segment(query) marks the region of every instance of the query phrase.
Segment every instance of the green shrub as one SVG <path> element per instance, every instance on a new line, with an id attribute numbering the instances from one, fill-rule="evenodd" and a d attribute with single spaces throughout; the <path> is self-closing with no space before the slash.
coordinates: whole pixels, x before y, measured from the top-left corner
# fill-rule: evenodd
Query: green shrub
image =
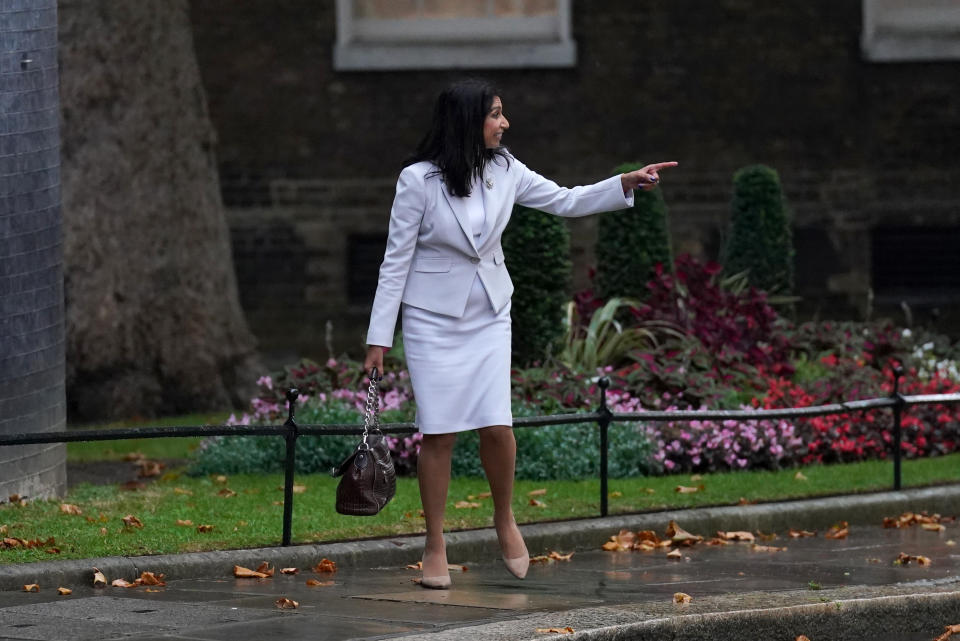
<path id="1" fill-rule="evenodd" d="M 569 232 L 563 219 L 537 210 L 516 205 L 503 237 L 502 244 L 515 288 L 512 305 L 512 351 L 514 362 L 521 366 L 546 359 L 562 334 L 563 305 L 566 300 L 571 272 L 571 263 L 569 259 Z"/>
<path id="2" fill-rule="evenodd" d="M 598 427 L 594 422 L 581 425 L 560 425 L 530 428 L 519 427 L 514 429 L 517 446 L 516 479 L 528 480 L 598 478 L 600 456 Z M 652 457 L 654 452 L 653 445 L 639 427 L 632 425 L 611 425 L 609 432 L 609 476 L 613 478 L 635 477 L 652 473 L 655 468 Z M 475 430 L 458 434 L 452 460 L 452 477 L 480 477 L 484 474 L 478 451 L 479 435 Z M 514 407 L 514 417 L 533 416 L 541 413 L 538 407 L 527 404 Z"/>
<path id="3" fill-rule="evenodd" d="M 650 191 L 637 190 L 633 207 L 622 211 L 603 213 L 598 220 L 598 230 L 595 254 L 597 264 L 595 282 L 596 292 L 603 301 L 613 297 L 626 297 L 643 298 L 646 293 L 646 283 L 654 276 L 654 268 L 658 263 L 663 265 L 666 271 L 672 271 L 672 252 L 668 227 L 667 208 L 662 196 L 661 189 L 657 188 Z M 619 166 L 614 171 L 619 174 L 642 168 L 643 164 L 633 163 Z"/>
<path id="4" fill-rule="evenodd" d="M 187 471 L 191 475 L 283 472 L 285 460 L 285 438 L 278 436 L 255 436 L 251 437 L 215 437 L 205 440 L 197 451 L 196 459 Z M 297 474 L 326 473 L 350 454 L 358 443 L 358 436 L 346 435 L 342 436 L 302 436 L 297 440 L 296 459 Z M 340 401 L 311 402 L 297 410 L 297 424 L 361 424 L 363 420 L 362 414 L 348 404 Z M 413 407 L 407 410 L 391 410 L 380 413 L 382 422 L 406 422 L 412 420 Z"/>
<path id="5" fill-rule="evenodd" d="M 594 312 L 587 326 L 582 324 L 575 302 L 569 302 L 566 307 L 567 312 L 564 324 L 564 335 L 562 349 L 557 359 L 572 370 L 578 368 L 593 372 L 597 367 L 616 366 L 625 361 L 630 353 L 637 349 L 655 347 L 657 343 L 656 333 L 652 330 L 675 333 L 666 322 L 648 321 L 645 327 L 625 327 L 615 318 L 621 310 L 639 306 L 636 301 L 613 297 L 604 306 Z"/>
<path id="6" fill-rule="evenodd" d="M 733 179 L 734 187 L 730 233 L 723 251 L 722 263 L 726 274 L 745 272 L 750 284 L 759 289 L 779 295 L 789 295 L 793 293 L 794 277 L 794 252 L 790 219 L 785 203 L 779 177 L 776 171 L 764 165 L 754 165 L 743 168 L 736 172 Z"/>

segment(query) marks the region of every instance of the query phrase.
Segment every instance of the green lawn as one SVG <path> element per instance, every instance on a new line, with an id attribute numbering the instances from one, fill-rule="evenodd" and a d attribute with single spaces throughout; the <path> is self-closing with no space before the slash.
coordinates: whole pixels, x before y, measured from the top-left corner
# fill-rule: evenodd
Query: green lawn
<path id="1" fill-rule="evenodd" d="M 200 444 L 201 438 L 177 438 L 176 437 L 106 441 L 80 442 L 67 444 L 67 457 L 69 462 L 87 462 L 105 460 L 120 460 L 125 455 L 131 452 L 141 452 L 146 458 L 181 459 L 188 458 L 193 450 Z M 104 429 L 109 428 L 185 426 L 198 425 L 223 425 L 229 417 L 229 413 L 219 412 L 175 416 L 166 418 L 120 421 L 103 425 L 71 426 L 71 431 L 79 431 L 86 428 Z"/>
<path id="2" fill-rule="evenodd" d="M 45 553 L 46 547 L 0 549 L 0 563 L 26 562 L 56 558 L 81 558 L 108 555 L 137 555 L 277 545 L 281 534 L 282 496 L 280 475 L 235 475 L 220 483 L 211 478 L 193 478 L 173 473 L 139 491 L 120 491 L 114 486 L 78 486 L 62 501 L 80 506 L 83 515 L 61 514 L 58 501 L 36 501 L 24 506 L 0 505 L 0 529 L 6 528 L 5 536 L 29 540 L 55 538 L 60 555 Z M 610 480 L 610 513 L 619 513 L 737 503 L 740 499 L 766 501 L 885 489 L 892 485 L 892 465 L 888 462 L 876 462 L 800 468 L 806 480 L 794 478 L 798 470 L 743 472 L 704 475 L 695 481 L 689 475 Z M 324 475 L 298 476 L 297 482 L 307 488 L 295 497 L 293 532 L 296 542 L 333 541 L 422 531 L 416 479 L 399 478 L 397 496 L 378 516 L 360 518 L 337 515 L 333 508 L 337 480 Z M 518 521 L 525 523 L 595 516 L 599 513 L 599 480 L 518 482 L 514 500 Z M 451 485 L 446 525 L 450 530 L 491 526 L 492 501 L 475 497 L 488 489 L 484 479 L 454 479 Z M 915 486 L 960 481 L 960 453 L 944 457 L 903 462 L 904 486 Z M 546 487 L 546 494 L 537 497 L 546 507 L 530 506 L 527 492 Z M 123 525 L 120 519 L 131 513 L 144 523 L 143 529 Z M 685 495 L 674 491 L 677 485 L 694 486 L 704 484 L 704 490 Z M 479 502 L 480 508 L 455 509 L 457 501 Z M 196 525 L 214 525 L 210 533 L 197 533 Z M 193 526 L 176 526 L 177 519 L 193 521 Z M 219 495 L 225 487 L 237 494 L 228 497 Z"/>

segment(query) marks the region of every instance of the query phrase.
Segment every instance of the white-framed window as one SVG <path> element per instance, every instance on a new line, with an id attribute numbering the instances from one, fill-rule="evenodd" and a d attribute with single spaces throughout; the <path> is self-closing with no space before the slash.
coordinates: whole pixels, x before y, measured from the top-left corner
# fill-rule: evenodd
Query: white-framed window
<path id="1" fill-rule="evenodd" d="M 960 0 L 863 0 L 862 10 L 863 22 L 861 45 L 865 59 L 876 62 L 896 62 L 960 60 Z"/>
<path id="2" fill-rule="evenodd" d="M 337 35 L 333 57 L 335 70 L 386 70 L 409 69 L 559 67 L 575 66 L 576 46 L 571 36 L 571 0 L 337 0 Z"/>

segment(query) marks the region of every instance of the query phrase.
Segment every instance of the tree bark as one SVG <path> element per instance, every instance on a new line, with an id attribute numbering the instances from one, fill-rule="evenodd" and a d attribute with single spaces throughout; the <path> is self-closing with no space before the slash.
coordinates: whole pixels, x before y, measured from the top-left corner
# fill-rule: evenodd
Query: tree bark
<path id="1" fill-rule="evenodd" d="M 81 420 L 177 413 L 246 404 L 259 366 L 254 341 L 240 308 L 214 153 L 215 138 L 195 57 L 187 0 L 81 0 L 60 0 L 63 211 L 65 234 L 65 288 L 67 331 L 67 400 L 71 419 Z"/>

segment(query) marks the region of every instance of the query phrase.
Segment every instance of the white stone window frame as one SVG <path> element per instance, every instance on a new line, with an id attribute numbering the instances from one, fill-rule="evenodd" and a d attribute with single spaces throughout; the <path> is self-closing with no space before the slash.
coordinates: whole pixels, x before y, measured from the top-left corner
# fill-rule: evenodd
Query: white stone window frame
<path id="1" fill-rule="evenodd" d="M 572 67 L 576 65 L 576 45 L 571 34 L 571 0 L 557 0 L 558 14 L 543 16 L 522 16 L 445 18 L 424 20 L 356 18 L 353 0 L 336 0 L 337 36 L 333 54 L 334 69 L 338 71 L 363 71 L 476 68 Z"/>
<path id="2" fill-rule="evenodd" d="M 950 61 L 960 60 L 960 2 L 939 0 L 907 0 L 895 3 L 888 0 L 863 0 L 861 46 L 863 57 L 868 61 L 886 63 L 905 62 Z"/>

